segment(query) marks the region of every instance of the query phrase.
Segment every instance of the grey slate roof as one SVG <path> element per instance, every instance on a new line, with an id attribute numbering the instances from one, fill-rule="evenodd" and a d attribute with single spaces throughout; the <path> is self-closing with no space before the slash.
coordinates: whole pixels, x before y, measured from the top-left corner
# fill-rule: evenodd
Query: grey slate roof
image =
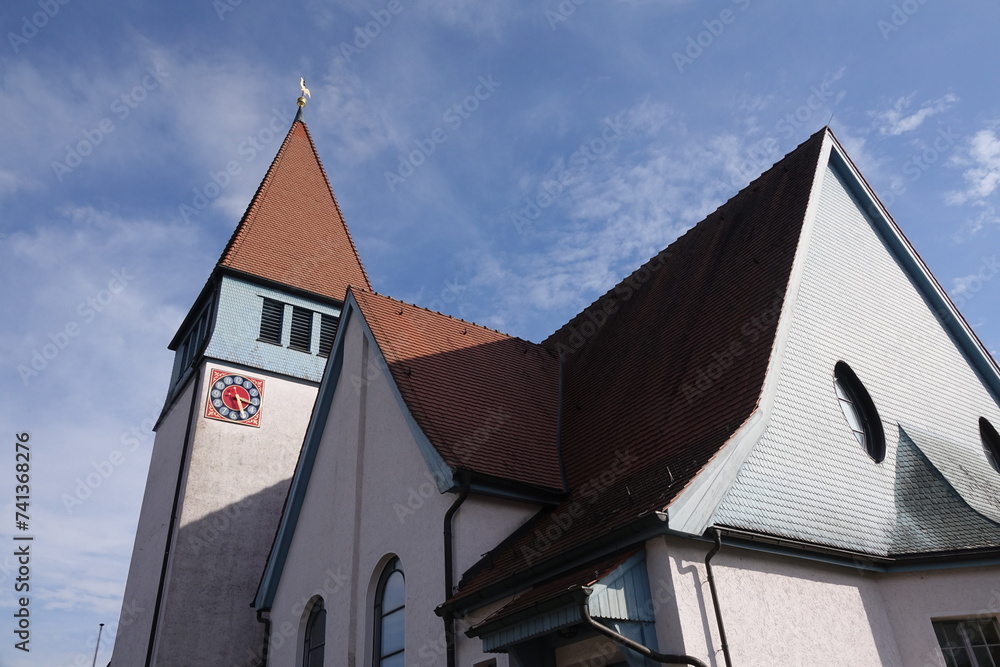
<path id="1" fill-rule="evenodd" d="M 894 492 L 896 520 L 888 555 L 895 555 L 991 547 L 1000 544 L 1000 523 L 974 509 L 975 505 L 983 505 L 985 497 L 978 492 L 967 496 L 959 489 L 965 485 L 1000 486 L 993 471 L 984 476 L 970 476 L 976 467 L 976 457 L 970 456 L 968 451 L 944 438 L 909 427 L 900 426 Z M 935 467 L 931 455 L 938 461 L 941 468 Z M 959 480 L 957 488 L 949 478 Z"/>

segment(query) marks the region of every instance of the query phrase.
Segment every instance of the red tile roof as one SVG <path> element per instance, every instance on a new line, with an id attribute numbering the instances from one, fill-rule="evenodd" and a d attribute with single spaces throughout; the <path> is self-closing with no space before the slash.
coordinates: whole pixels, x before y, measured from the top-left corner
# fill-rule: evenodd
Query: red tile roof
<path id="1" fill-rule="evenodd" d="M 826 131 L 825 127 L 542 343 L 564 358 L 563 459 L 571 495 L 560 507 L 542 512 L 467 572 L 453 601 L 460 605 L 476 594 L 544 562 L 553 563 L 596 537 L 625 527 L 637 518 L 666 508 L 690 480 L 703 468 L 755 410 L 773 348 L 774 337 Z"/>
<path id="2" fill-rule="evenodd" d="M 557 358 L 547 349 L 524 340 L 367 291 L 351 290 L 385 359 L 402 396 L 418 425 L 449 466 L 548 490 L 561 492 L 563 487 L 556 443 L 559 371 Z"/>
<path id="3" fill-rule="evenodd" d="M 371 288 L 312 140 L 304 123 L 296 119 L 220 259 L 218 265 L 251 274 L 337 300 L 343 300 L 349 285 L 367 289 Z"/>

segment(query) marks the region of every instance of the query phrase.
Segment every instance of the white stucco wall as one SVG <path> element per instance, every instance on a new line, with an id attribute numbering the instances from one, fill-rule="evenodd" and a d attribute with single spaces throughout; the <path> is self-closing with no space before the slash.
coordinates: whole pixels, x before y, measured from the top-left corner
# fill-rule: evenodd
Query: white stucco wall
<path id="1" fill-rule="evenodd" d="M 900 665 L 908 667 L 944 667 L 944 661 L 933 630 L 932 621 L 951 618 L 966 618 L 985 615 L 1000 619 L 1000 573 L 997 568 L 977 568 L 940 570 L 891 575 L 880 578 L 880 587 L 886 610 L 901 656 Z"/>
<path id="2" fill-rule="evenodd" d="M 795 667 L 875 666 L 896 667 L 944 667 L 931 620 L 1000 615 L 1000 581 L 995 568 L 978 567 L 929 570 L 911 573 L 881 573 L 727 546 L 712 561 L 733 664 L 742 666 Z M 647 561 L 657 621 L 657 637 L 661 652 L 686 652 L 716 667 L 724 664 L 704 559 L 712 544 L 661 536 L 646 543 Z"/>
<path id="3" fill-rule="evenodd" d="M 406 665 L 444 665 L 444 623 L 432 610 L 444 600 L 443 549 L 443 516 L 457 496 L 438 493 L 388 379 L 382 372 L 371 374 L 377 349 L 367 343 L 360 316 L 352 318 L 344 332 L 344 365 L 281 578 L 270 612 L 272 626 L 270 666 L 293 667 L 300 665 L 305 603 L 319 593 L 327 606 L 326 660 L 328 664 L 372 665 L 372 610 L 374 585 L 389 555 L 399 556 L 406 581 Z M 535 511 L 534 507 L 470 496 L 457 515 L 455 526 L 456 582 L 464 569 Z M 479 650 L 480 642 L 460 635 L 459 664 L 468 665 L 486 658 Z M 506 666 L 505 656 L 497 666 Z"/>
<path id="4" fill-rule="evenodd" d="M 875 574 L 851 569 L 726 547 L 712 561 L 733 665 L 780 667 L 812 667 L 901 665 Z M 657 636 L 661 651 L 681 651 L 702 659 L 714 667 L 724 664 L 704 562 L 711 545 L 660 537 L 647 543 L 647 555 L 653 599 L 657 601 Z"/>
<path id="5" fill-rule="evenodd" d="M 143 665 L 145 662 L 168 528 L 185 433 L 187 427 L 194 382 L 190 383 L 181 393 L 157 429 L 139 518 L 113 654 L 116 665 Z"/>
<path id="6" fill-rule="evenodd" d="M 217 664 L 235 667 L 255 665 L 263 643 L 263 628 L 250 607 L 273 537 L 317 391 L 311 383 L 232 365 L 209 362 L 203 365 L 196 417 L 196 433 L 191 443 L 175 534 L 172 544 L 158 630 L 156 634 L 154 660 L 157 665 Z M 211 371 L 215 368 L 265 379 L 260 428 L 204 418 Z M 175 468 L 156 469 L 157 473 L 173 480 Z"/>

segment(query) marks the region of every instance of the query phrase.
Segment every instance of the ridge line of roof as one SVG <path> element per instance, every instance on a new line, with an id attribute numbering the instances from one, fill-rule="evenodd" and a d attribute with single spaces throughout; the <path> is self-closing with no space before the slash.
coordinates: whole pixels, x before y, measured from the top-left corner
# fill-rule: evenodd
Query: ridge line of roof
<path id="1" fill-rule="evenodd" d="M 350 287 L 347 295 L 354 300 L 361 315 L 362 322 L 366 324 L 371 332 L 375 345 L 386 364 L 385 369 L 390 374 L 388 379 L 397 384 L 407 409 L 412 413 L 416 411 L 420 413 L 421 419 L 417 420 L 417 415 L 413 413 L 413 418 L 421 423 L 421 428 L 431 443 L 441 440 L 441 434 L 435 422 L 431 419 L 427 409 L 424 405 L 419 393 L 413 385 L 411 377 L 405 373 L 400 377 L 393 369 L 393 364 L 399 364 L 405 368 L 406 366 L 400 355 L 392 344 L 390 336 L 386 333 L 385 328 L 375 312 L 366 312 L 360 300 L 355 295 Z M 383 348 L 383 344 L 387 347 L 392 356 L 391 360 Z M 376 293 L 362 291 L 371 296 Z M 428 429 L 433 432 L 427 434 Z M 403 390 L 405 384 L 405 396 Z"/>
<path id="2" fill-rule="evenodd" d="M 295 122 L 301 123 L 307 137 L 309 146 L 315 158 L 334 205 L 336 211 L 344 229 L 348 241 L 366 284 L 370 286 L 371 282 L 359 255 L 346 221 L 321 159 L 316 148 L 307 125 L 301 118 L 297 117 L 292 126 L 293 129 Z M 291 128 L 288 134 L 291 135 Z"/>
<path id="3" fill-rule="evenodd" d="M 701 223 L 723 213 L 723 209 L 739 198 L 779 165 L 790 155 L 800 149 L 806 144 L 815 139 L 817 135 L 825 132 L 833 136 L 829 126 L 824 126 L 776 161 L 747 184 L 686 230 L 665 247 L 648 259 L 641 265 L 624 277 L 561 325 L 543 340 L 540 344 L 547 346 L 553 344 L 552 342 L 564 329 L 583 317 L 597 305 L 610 295 L 614 294 L 618 287 L 626 283 L 662 255 L 666 255 L 663 259 L 670 259 L 670 251 L 677 248 Z"/>
<path id="4" fill-rule="evenodd" d="M 216 268 L 227 265 L 226 260 L 237 252 L 245 239 L 249 230 L 244 228 L 244 225 L 250 226 L 252 217 L 273 181 L 273 177 L 278 165 L 283 158 L 287 147 L 290 143 L 294 128 L 297 121 L 293 121 L 283 141 L 243 214 L 236 226 L 219 259 L 216 264 Z"/>
<path id="5" fill-rule="evenodd" d="M 501 335 L 510 340 L 522 342 L 528 345 L 539 349 L 551 354 L 550 350 L 542 344 L 533 342 L 522 338 L 469 320 L 467 320 L 437 311 L 384 294 L 378 292 L 372 289 L 357 288 L 357 291 L 371 295 L 425 312 L 429 314 L 446 318 L 456 322 L 475 327 L 482 330 Z M 350 289 L 355 289 L 352 285 Z"/>

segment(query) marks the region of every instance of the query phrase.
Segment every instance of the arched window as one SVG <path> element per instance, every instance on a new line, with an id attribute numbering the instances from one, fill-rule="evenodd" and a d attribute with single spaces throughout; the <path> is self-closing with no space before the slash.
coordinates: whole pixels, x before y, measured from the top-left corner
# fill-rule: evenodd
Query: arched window
<path id="1" fill-rule="evenodd" d="M 885 456 L 886 447 L 882 425 L 873 401 L 864 386 L 850 367 L 845 362 L 841 361 L 835 365 L 835 389 L 840 406 L 856 439 L 874 461 L 881 462 Z"/>
<path id="2" fill-rule="evenodd" d="M 303 667 L 322 667 L 324 659 L 326 616 L 326 611 L 322 599 L 318 599 L 312 608 L 307 621 L 304 640 Z"/>
<path id="3" fill-rule="evenodd" d="M 988 459 L 993 468 L 1000 473 L 1000 435 L 995 428 L 985 417 L 981 417 L 979 421 L 981 438 Z"/>
<path id="4" fill-rule="evenodd" d="M 405 662 L 404 655 L 404 624 L 405 590 L 404 577 L 398 558 L 393 558 L 386 566 L 377 584 L 374 609 L 374 667 L 403 667 Z"/>

